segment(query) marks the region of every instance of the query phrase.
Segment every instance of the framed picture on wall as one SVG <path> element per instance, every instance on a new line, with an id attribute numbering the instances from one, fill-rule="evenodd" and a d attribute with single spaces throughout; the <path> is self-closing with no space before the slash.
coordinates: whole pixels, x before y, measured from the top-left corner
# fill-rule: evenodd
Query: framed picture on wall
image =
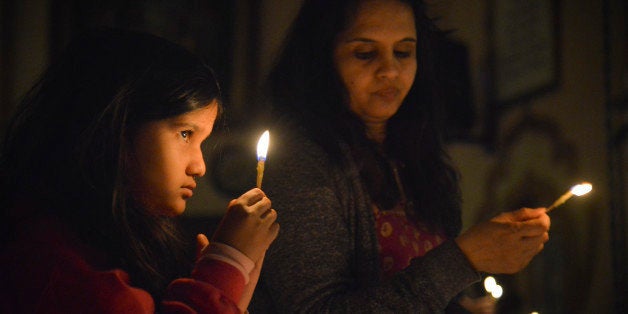
<path id="1" fill-rule="evenodd" d="M 559 27 L 558 0 L 491 0 L 489 11 L 489 39 L 491 43 L 490 59 L 492 76 L 490 94 L 492 101 L 499 107 L 527 100 L 554 88 L 559 82 L 559 60 L 558 45 Z"/>

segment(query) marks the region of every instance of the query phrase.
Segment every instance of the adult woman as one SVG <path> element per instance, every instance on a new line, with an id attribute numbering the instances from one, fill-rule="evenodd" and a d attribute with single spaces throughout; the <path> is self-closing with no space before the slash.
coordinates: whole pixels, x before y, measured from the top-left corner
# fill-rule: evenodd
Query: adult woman
<path id="1" fill-rule="evenodd" d="M 6 134 L 1 158 L 3 223 L 2 252 L 2 313 L 44 312 L 49 313 L 141 313 L 166 312 L 187 313 L 242 312 L 246 309 L 257 280 L 264 253 L 277 234 L 276 214 L 262 191 L 255 188 L 231 202 L 227 212 L 210 245 L 204 235 L 198 235 L 199 257 L 193 266 L 186 258 L 187 247 L 179 235 L 173 217 L 182 213 L 196 186 L 195 180 L 206 172 L 200 144 L 210 135 L 220 110 L 220 90 L 211 70 L 198 58 L 181 47 L 151 35 L 119 30 L 101 30 L 87 33 L 71 43 L 66 53 L 52 65 L 23 101 Z"/>
<path id="2" fill-rule="evenodd" d="M 458 236 L 461 224 L 457 175 L 450 165 L 439 136 L 436 111 L 438 106 L 431 68 L 430 47 L 440 34 L 426 17 L 421 1 L 380 0 L 346 1 L 306 0 L 293 25 L 277 64 L 270 74 L 271 100 L 281 118 L 274 131 L 274 150 L 266 169 L 265 186 L 281 216 L 282 233 L 267 254 L 265 268 L 253 302 L 254 310 L 275 312 L 428 313 L 443 311 L 457 294 L 480 277 L 478 272 L 509 273 L 521 270 L 540 249 L 548 238 L 549 219 L 542 209 L 525 209 L 503 214 Z"/>

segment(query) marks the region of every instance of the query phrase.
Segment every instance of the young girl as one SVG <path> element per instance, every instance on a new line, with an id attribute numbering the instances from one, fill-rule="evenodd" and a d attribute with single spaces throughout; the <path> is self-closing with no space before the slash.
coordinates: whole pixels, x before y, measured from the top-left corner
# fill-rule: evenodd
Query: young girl
<path id="1" fill-rule="evenodd" d="M 1 262 L 2 292 L 0 313 L 145 313 L 162 312 L 191 313 L 242 312 L 246 310 L 256 284 L 265 251 L 278 234 L 276 214 L 262 190 L 253 189 L 232 201 L 210 244 L 204 235 L 198 235 L 198 256 L 193 266 L 186 258 L 186 245 L 179 235 L 173 218 L 183 212 L 196 187 L 196 179 L 206 172 L 200 144 L 210 135 L 221 108 L 219 87 L 210 69 L 197 57 L 177 45 L 150 35 L 117 30 L 103 30 L 90 33 L 75 40 L 58 62 L 52 65 L 23 101 L 9 127 L 3 144 L 0 167 L 2 183 L 2 245 Z"/>

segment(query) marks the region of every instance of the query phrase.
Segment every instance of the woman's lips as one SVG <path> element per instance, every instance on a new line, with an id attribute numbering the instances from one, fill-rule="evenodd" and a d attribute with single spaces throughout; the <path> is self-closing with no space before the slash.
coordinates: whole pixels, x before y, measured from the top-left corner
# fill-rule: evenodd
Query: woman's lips
<path id="1" fill-rule="evenodd" d="M 381 89 L 376 92 L 375 91 L 375 95 L 385 100 L 391 101 L 396 99 L 398 97 L 399 93 L 399 89 L 392 87 L 387 88 Z"/>

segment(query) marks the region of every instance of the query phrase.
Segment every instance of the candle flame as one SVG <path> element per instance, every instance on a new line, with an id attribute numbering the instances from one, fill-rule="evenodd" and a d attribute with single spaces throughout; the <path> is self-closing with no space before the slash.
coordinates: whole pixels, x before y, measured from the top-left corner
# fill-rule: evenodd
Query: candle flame
<path id="1" fill-rule="evenodd" d="M 267 152 L 269 144 L 269 132 L 267 129 L 261 136 L 258 142 L 257 147 L 257 154 L 258 160 L 265 160 L 267 155 Z"/>
<path id="2" fill-rule="evenodd" d="M 588 193 L 592 190 L 592 186 L 591 184 L 587 182 L 583 182 L 583 183 L 576 185 L 571 188 L 571 192 L 575 195 L 577 196 L 581 196 Z"/>

